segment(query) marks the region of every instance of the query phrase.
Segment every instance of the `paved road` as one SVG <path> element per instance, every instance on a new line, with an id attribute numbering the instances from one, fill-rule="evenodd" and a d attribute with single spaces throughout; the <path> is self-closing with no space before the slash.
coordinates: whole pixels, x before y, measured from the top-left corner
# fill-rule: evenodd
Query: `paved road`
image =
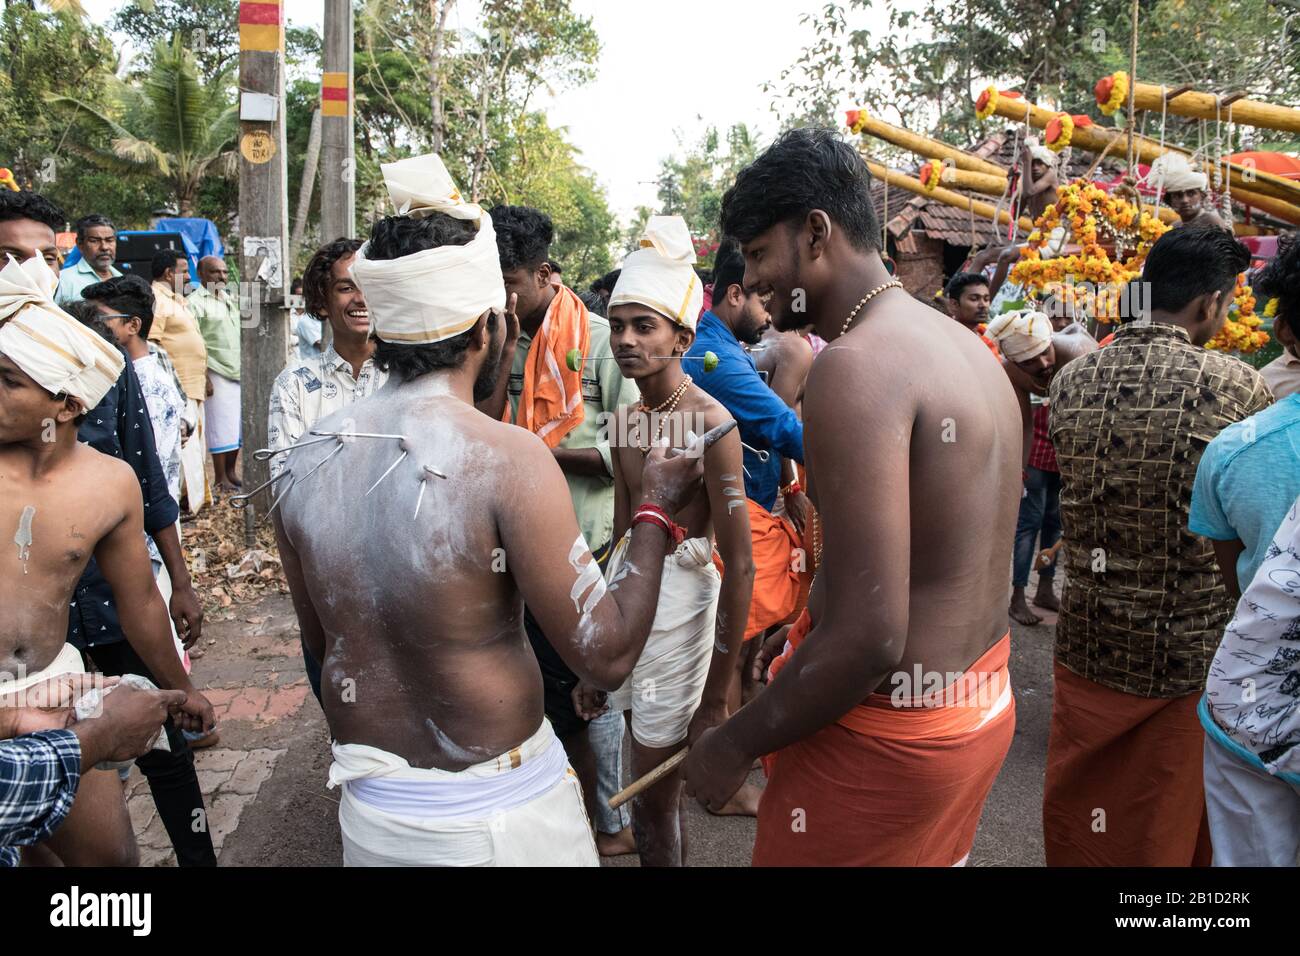
<path id="1" fill-rule="evenodd" d="M 325 789 L 330 760 L 326 725 L 303 677 L 295 619 L 287 597 L 275 596 L 241 610 L 236 620 L 210 624 L 205 656 L 195 664 L 196 683 L 207 689 L 217 711 L 222 737 L 217 747 L 198 752 L 197 761 L 209 811 L 209 820 L 222 866 L 341 865 L 336 792 Z M 971 866 L 1042 866 L 1041 798 L 1051 700 L 1051 647 L 1054 619 L 1050 614 L 1044 624 L 1033 628 L 1013 627 L 1011 668 L 1017 701 L 1017 729 L 1012 749 L 986 805 L 971 858 Z M 746 866 L 749 862 L 755 829 L 752 819 L 713 817 L 692 805 L 689 822 L 690 860 L 693 865 Z M 165 836 L 138 771 L 132 771 L 130 802 L 145 864 L 174 865 Z M 637 865 L 634 856 L 612 860 L 609 865 Z"/>

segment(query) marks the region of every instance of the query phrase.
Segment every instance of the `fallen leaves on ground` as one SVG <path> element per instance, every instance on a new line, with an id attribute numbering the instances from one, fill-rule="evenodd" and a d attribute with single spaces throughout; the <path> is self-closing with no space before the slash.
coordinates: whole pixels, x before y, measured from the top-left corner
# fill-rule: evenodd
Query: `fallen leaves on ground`
<path id="1" fill-rule="evenodd" d="M 226 498 L 207 507 L 193 520 L 182 525 L 182 540 L 196 591 L 203 605 L 205 616 L 211 621 L 232 620 L 240 606 L 255 602 L 269 594 L 288 592 L 275 543 L 274 532 L 269 522 L 259 520 L 254 530 L 254 547 L 246 547 L 244 512 L 230 506 Z"/>

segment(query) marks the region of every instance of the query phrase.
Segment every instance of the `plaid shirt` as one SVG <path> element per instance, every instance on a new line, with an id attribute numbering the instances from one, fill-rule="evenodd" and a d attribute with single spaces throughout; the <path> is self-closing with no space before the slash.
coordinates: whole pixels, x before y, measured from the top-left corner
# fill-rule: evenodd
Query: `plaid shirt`
<path id="1" fill-rule="evenodd" d="M 1050 389 L 1050 432 L 1061 474 L 1061 515 L 1068 573 L 1056 635 L 1056 659 L 1072 672 L 1117 691 L 1150 698 L 1172 698 L 1202 691 L 1209 665 L 1232 611 L 1210 542 L 1189 532 L 1188 516 L 1195 473 L 1204 447 L 1225 427 L 1265 408 L 1272 398 L 1260 374 L 1238 359 L 1194 346 L 1183 328 L 1151 323 L 1121 326 L 1110 346 L 1075 359 L 1054 377 Z"/>
<path id="2" fill-rule="evenodd" d="M 19 861 L 19 846 L 35 844 L 48 838 L 62 822 L 72 808 L 81 777 L 81 748 L 76 734 L 69 730 L 51 730 L 0 741 L 0 867 L 16 867 Z"/>
<path id="3" fill-rule="evenodd" d="M 1055 451 L 1048 432 L 1049 418 L 1049 403 L 1045 401 L 1036 404 L 1033 410 L 1033 434 L 1027 465 L 1048 472 L 1059 472 Z"/>

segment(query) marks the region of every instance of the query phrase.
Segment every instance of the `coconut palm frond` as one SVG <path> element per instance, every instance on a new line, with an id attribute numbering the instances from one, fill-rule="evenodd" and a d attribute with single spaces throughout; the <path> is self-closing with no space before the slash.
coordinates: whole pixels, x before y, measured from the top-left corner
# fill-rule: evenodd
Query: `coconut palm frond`
<path id="1" fill-rule="evenodd" d="M 134 164 L 142 171 L 156 171 L 159 175 L 167 176 L 171 175 L 171 165 L 168 156 L 150 142 L 128 135 L 114 140 L 112 144 L 113 153 L 118 157 Z"/>
<path id="2" fill-rule="evenodd" d="M 180 159 L 193 155 L 203 139 L 208 120 L 207 101 L 192 56 L 183 48 L 179 34 L 172 44 L 161 42 L 154 49 L 152 67 L 141 85 L 148 103 L 149 125 L 156 141 L 164 150 Z"/>
<path id="3" fill-rule="evenodd" d="M 58 94 L 48 94 L 45 100 L 58 112 L 70 119 L 76 119 L 84 124 L 90 131 L 108 138 L 127 137 L 132 135 L 128 130 L 98 109 L 75 98 Z"/>

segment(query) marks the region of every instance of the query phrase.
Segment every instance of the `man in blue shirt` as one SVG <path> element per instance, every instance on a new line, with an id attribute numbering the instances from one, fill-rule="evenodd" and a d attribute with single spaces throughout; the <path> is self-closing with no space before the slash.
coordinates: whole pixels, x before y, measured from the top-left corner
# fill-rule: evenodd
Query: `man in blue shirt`
<path id="1" fill-rule="evenodd" d="M 793 411 L 762 381 L 752 357 L 740 344 L 757 344 L 770 320 L 760 297 L 743 289 L 744 261 L 738 250 L 723 248 L 715 267 L 713 305 L 699 320 L 695 341 L 686 356 L 684 368 L 692 374 L 699 386 L 724 405 L 737 420 L 743 443 L 770 453 L 765 464 L 749 448 L 744 450 L 745 486 L 747 496 L 769 512 L 774 506 L 780 484 L 780 456 L 803 463 L 803 426 Z M 703 373 L 702 361 L 707 350 L 717 354 L 719 361 L 715 371 Z"/>
<path id="2" fill-rule="evenodd" d="M 76 221 L 76 244 L 81 256 L 78 261 L 60 272 L 55 298 L 58 304 L 65 306 L 80 299 L 85 288 L 93 284 L 123 275 L 114 265 L 116 250 L 116 231 L 112 222 L 103 215 L 91 214 Z"/>
<path id="3" fill-rule="evenodd" d="M 803 463 L 803 428 L 793 409 L 764 382 L 750 353 L 741 344 L 757 345 L 771 320 L 762 297 L 743 288 L 745 261 L 736 246 L 722 245 L 715 264 L 712 308 L 701 315 L 694 342 L 685 357 L 683 366 L 702 389 L 726 407 L 738 423 L 743 444 L 768 453 L 765 463 L 750 447 L 743 450 L 744 481 L 748 504 L 754 577 L 749 616 L 745 630 L 746 652 L 738 656 L 729 696 L 729 709 L 738 710 L 753 657 L 763 642 L 751 639 L 790 620 L 803 607 L 814 566 L 800 530 L 772 513 L 779 491 L 790 501 L 803 494 L 796 480 L 782 486 L 782 459 Z M 711 373 L 702 369 L 705 352 L 715 352 L 719 362 Z"/>

